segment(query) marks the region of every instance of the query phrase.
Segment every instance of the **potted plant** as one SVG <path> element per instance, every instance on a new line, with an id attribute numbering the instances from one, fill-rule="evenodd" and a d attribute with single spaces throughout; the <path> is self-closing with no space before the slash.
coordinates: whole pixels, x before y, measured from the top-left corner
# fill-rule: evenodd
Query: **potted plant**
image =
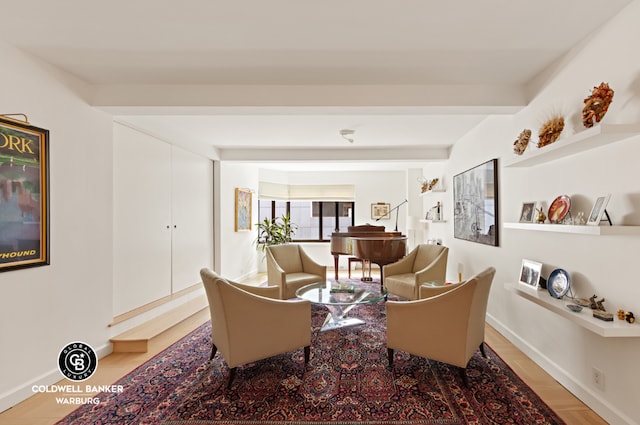
<path id="1" fill-rule="evenodd" d="M 256 224 L 258 231 L 258 235 L 255 241 L 256 248 L 264 252 L 267 246 L 276 245 L 292 242 L 292 237 L 295 233 L 298 227 L 296 224 L 292 223 L 289 214 L 283 214 L 283 215 L 274 219 L 265 218 L 263 221 Z"/>

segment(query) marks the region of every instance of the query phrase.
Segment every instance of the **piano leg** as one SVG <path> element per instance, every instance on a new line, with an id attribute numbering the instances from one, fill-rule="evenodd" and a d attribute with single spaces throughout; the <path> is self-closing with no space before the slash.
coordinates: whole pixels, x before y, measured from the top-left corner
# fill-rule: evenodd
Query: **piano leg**
<path id="1" fill-rule="evenodd" d="M 369 260 L 364 260 L 363 258 L 362 263 L 362 268 L 363 276 L 360 281 L 366 281 L 368 282 L 373 280 L 371 276 L 371 261 Z"/>

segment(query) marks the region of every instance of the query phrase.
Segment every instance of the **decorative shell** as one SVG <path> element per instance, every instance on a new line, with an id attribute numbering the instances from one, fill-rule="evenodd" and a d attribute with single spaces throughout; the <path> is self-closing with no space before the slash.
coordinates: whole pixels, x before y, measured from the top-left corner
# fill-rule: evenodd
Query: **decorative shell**
<path id="1" fill-rule="evenodd" d="M 588 128 L 594 127 L 595 123 L 599 123 L 605 115 L 613 98 L 614 92 L 607 83 L 603 82 L 598 87 L 594 87 L 590 96 L 584 99 L 585 105 L 582 112 L 583 125 Z"/>
<path id="2" fill-rule="evenodd" d="M 526 149 L 530 140 L 532 131 L 529 129 L 524 129 L 520 134 L 517 139 L 514 143 L 514 153 L 518 155 L 522 155 Z"/>
<path id="3" fill-rule="evenodd" d="M 538 148 L 543 147 L 555 142 L 560 135 L 564 127 L 564 117 L 560 116 L 552 118 L 543 124 L 539 131 L 539 137 Z"/>

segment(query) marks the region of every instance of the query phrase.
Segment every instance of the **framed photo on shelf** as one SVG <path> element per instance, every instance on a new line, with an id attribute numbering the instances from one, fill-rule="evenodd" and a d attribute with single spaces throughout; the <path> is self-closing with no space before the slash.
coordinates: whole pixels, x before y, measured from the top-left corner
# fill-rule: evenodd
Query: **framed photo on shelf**
<path id="1" fill-rule="evenodd" d="M 50 265 L 49 170 L 49 131 L 29 124 L 25 116 L 25 121 L 15 120 L 6 116 L 0 116 L 0 272 L 23 268 Z"/>
<path id="2" fill-rule="evenodd" d="M 246 231 L 251 231 L 252 211 L 252 193 L 250 189 L 235 188 L 235 232 Z"/>
<path id="3" fill-rule="evenodd" d="M 539 285 L 541 273 L 542 264 L 538 262 L 533 261 L 523 258 L 520 271 L 519 282 L 520 285 L 529 289 L 537 290 Z"/>
<path id="4" fill-rule="evenodd" d="M 608 203 L 611 195 L 607 194 L 608 195 L 601 196 L 597 198 L 589 215 L 587 222 L 588 225 L 599 225 Z"/>
<path id="5" fill-rule="evenodd" d="M 390 204 L 386 203 L 378 202 L 380 203 L 371 204 L 371 218 L 376 220 L 385 219 L 390 219 Z"/>
<path id="6" fill-rule="evenodd" d="M 524 223 L 532 223 L 535 221 L 536 213 L 535 215 L 536 207 L 536 202 L 526 202 L 522 204 L 519 222 Z"/>

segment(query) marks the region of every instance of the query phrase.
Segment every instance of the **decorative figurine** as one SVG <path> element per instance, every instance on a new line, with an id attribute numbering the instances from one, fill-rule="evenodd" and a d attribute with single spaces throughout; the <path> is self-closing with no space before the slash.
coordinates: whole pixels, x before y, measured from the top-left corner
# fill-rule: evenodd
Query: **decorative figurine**
<path id="1" fill-rule="evenodd" d="M 631 324 L 635 322 L 635 317 L 633 313 L 634 312 L 625 312 L 625 311 L 621 309 L 617 311 L 618 319 L 621 320 L 625 320 L 629 323 Z"/>
<path id="2" fill-rule="evenodd" d="M 606 312 L 605 308 L 604 308 L 603 304 L 605 301 L 604 297 L 600 301 L 596 301 L 597 296 L 595 294 L 589 299 L 592 310 L 593 317 L 605 321 L 613 321 L 613 314 Z"/>
<path id="3" fill-rule="evenodd" d="M 538 212 L 536 220 L 537 223 L 543 223 L 545 222 L 547 217 L 546 216 L 542 208 L 536 208 L 537 213 Z"/>
<path id="4" fill-rule="evenodd" d="M 633 313 L 631 312 L 626 312 L 625 315 L 625 320 L 630 324 L 635 322 L 635 318 Z"/>

